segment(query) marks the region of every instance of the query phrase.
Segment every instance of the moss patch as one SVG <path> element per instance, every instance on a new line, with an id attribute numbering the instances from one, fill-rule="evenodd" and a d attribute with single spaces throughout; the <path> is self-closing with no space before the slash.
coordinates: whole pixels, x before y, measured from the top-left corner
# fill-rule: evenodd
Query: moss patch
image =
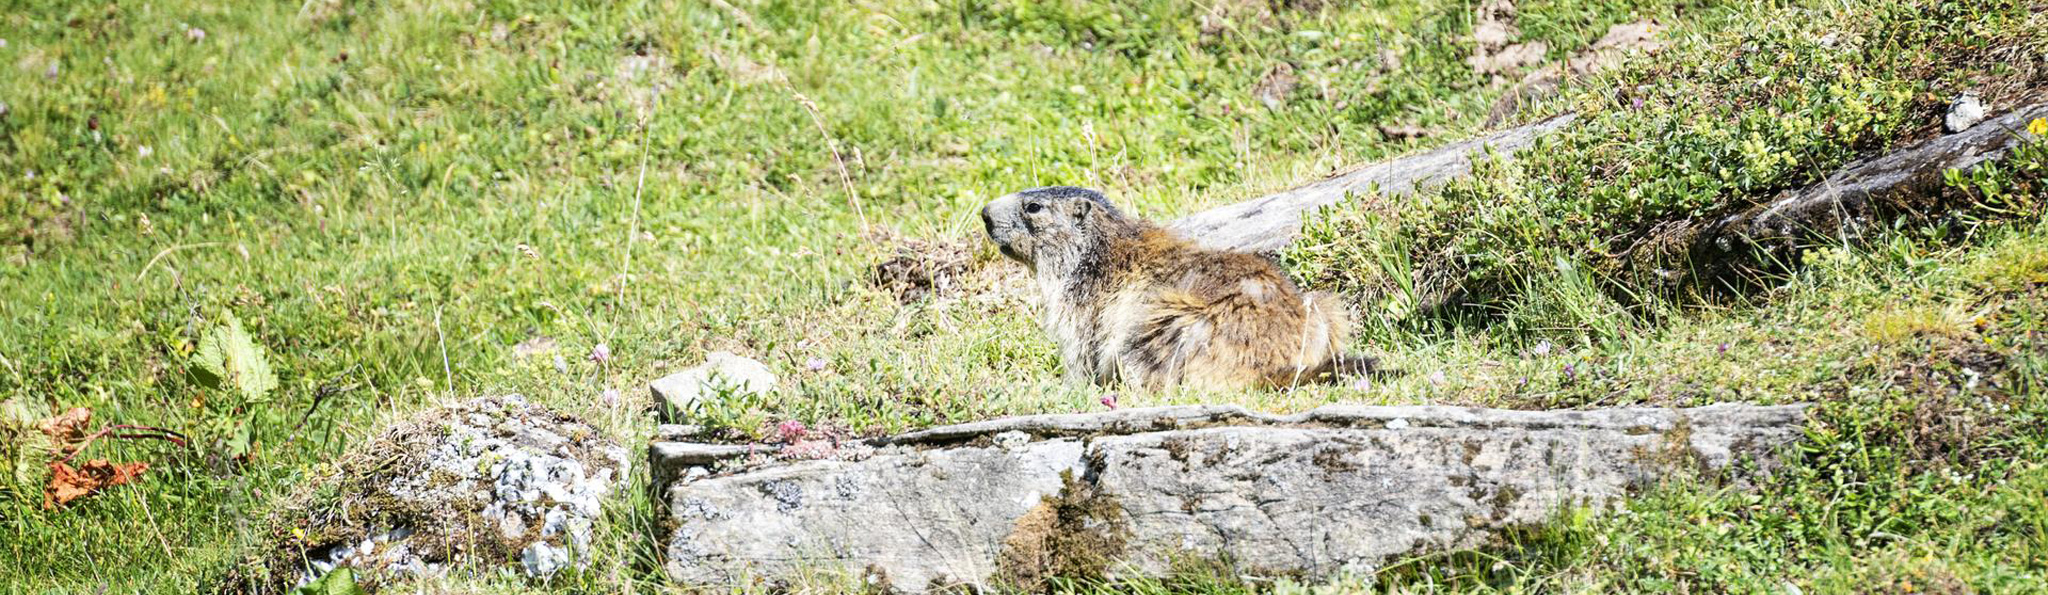
<path id="1" fill-rule="evenodd" d="M 1032 591 L 1043 591 L 1055 578 L 1091 581 L 1104 579 L 1112 564 L 1121 556 L 1129 537 L 1123 510 L 1112 497 L 1099 491 L 1093 484 L 1075 478 L 1071 472 L 1062 472 L 1063 489 L 1058 495 L 1045 497 L 1038 506 L 1019 518 L 1013 531 L 1005 540 L 999 563 L 1001 579 L 1017 587 Z"/>

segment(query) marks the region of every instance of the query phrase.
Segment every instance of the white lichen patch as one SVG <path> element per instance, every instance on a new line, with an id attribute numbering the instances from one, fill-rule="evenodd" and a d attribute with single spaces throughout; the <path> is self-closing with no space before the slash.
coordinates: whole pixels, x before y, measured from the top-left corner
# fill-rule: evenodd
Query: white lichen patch
<path id="1" fill-rule="evenodd" d="M 586 567 L 593 527 L 605 499 L 623 482 L 629 466 L 624 449 L 582 421 L 524 401 L 518 394 L 478 398 L 423 413 L 344 455 L 339 474 L 325 479 L 341 487 L 338 500 L 299 513 L 308 535 L 333 536 L 302 552 L 306 563 L 295 572 L 300 586 L 340 567 L 354 568 L 359 577 L 378 583 L 437 575 L 460 556 L 474 563 L 507 565 L 507 570 L 543 580 L 565 569 Z"/>

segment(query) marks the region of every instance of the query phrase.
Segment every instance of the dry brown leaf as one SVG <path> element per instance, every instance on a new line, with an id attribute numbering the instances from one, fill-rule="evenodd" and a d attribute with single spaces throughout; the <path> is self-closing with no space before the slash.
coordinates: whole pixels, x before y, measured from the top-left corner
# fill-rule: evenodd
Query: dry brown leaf
<path id="1" fill-rule="evenodd" d="M 45 420 L 38 424 L 38 428 L 54 443 L 60 453 L 67 454 L 74 451 L 79 442 L 83 441 L 88 433 L 87 428 L 93 413 L 89 408 L 75 407 L 62 414 Z"/>
<path id="2" fill-rule="evenodd" d="M 50 463 L 51 476 L 45 491 L 44 509 L 53 509 L 101 490 L 133 481 L 149 468 L 147 462 L 112 463 L 104 459 L 94 459 L 75 469 L 60 461 Z"/>

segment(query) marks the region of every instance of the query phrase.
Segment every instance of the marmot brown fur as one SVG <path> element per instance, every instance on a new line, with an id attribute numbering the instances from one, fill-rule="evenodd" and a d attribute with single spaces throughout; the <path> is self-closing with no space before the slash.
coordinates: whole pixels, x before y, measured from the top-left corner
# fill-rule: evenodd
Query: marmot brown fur
<path id="1" fill-rule="evenodd" d="M 1327 292 L 1302 293 L 1272 261 L 1258 255 L 1205 249 L 1157 225 L 1126 215 L 1096 191 L 1072 187 L 1045 187 L 1021 191 L 994 200 L 981 210 L 986 230 L 1003 255 L 1029 266 L 1045 303 L 1043 324 L 1058 344 L 1067 378 L 1103 385 L 1122 383 L 1154 389 L 1177 385 L 1206 389 L 1294 386 L 1333 372 L 1351 330 L 1348 316 L 1335 296 Z"/>

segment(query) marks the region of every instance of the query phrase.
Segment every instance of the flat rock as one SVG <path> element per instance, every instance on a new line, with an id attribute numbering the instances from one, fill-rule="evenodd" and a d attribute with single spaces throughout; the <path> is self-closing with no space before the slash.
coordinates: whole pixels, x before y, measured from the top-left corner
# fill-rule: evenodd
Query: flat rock
<path id="1" fill-rule="evenodd" d="M 943 588 L 1041 588 L 1049 576 L 1120 578 L 1164 576 L 1190 563 L 1224 566 L 1233 576 L 1323 579 L 1368 572 L 1400 556 L 1485 546 L 1505 529 L 1540 523 L 1562 508 L 1603 506 L 1642 488 L 1678 477 L 1741 486 L 1776 467 L 1779 454 L 1802 436 L 1803 406 L 1718 405 L 1691 409 L 1636 408 L 1583 411 L 1510 411 L 1449 407 L 1328 407 L 1293 415 L 1266 415 L 1228 406 L 1183 406 L 1084 414 L 1027 416 L 959 425 L 873 440 L 857 455 L 835 460 L 771 461 L 659 486 L 672 521 L 665 568 L 672 579 L 688 585 L 781 584 L 825 572 L 891 591 L 917 593 Z"/>
<path id="2" fill-rule="evenodd" d="M 744 457 L 755 454 L 772 454 L 776 449 L 752 445 L 700 443 L 662 440 L 657 434 L 657 440 L 650 444 L 650 458 L 653 481 L 657 484 L 665 483 L 688 472 L 692 467 L 705 467 L 725 461 Z"/>
<path id="3" fill-rule="evenodd" d="M 1062 489 L 1062 474 L 1078 475 L 1082 470 L 1083 442 L 1058 438 L 1007 448 L 997 446 L 908 451 L 870 457 L 860 461 L 809 461 L 752 472 L 687 482 L 671 492 L 667 504 L 678 527 L 668 541 L 666 569 L 671 578 L 690 585 L 731 585 L 752 577 L 791 578 L 821 567 L 858 574 L 871 583 L 886 583 L 914 593 L 935 586 L 982 583 L 995 574 L 1003 542 L 1017 519 Z"/>
<path id="4" fill-rule="evenodd" d="M 699 401 L 722 390 L 745 395 L 759 394 L 772 390 L 778 379 L 766 365 L 758 361 L 728 352 L 720 351 L 709 353 L 703 363 L 656 380 L 648 386 L 664 417 L 673 420 L 689 413 Z"/>
<path id="5" fill-rule="evenodd" d="M 690 424 L 658 424 L 652 437 L 657 441 L 685 441 L 706 435 L 706 430 L 703 426 Z"/>

